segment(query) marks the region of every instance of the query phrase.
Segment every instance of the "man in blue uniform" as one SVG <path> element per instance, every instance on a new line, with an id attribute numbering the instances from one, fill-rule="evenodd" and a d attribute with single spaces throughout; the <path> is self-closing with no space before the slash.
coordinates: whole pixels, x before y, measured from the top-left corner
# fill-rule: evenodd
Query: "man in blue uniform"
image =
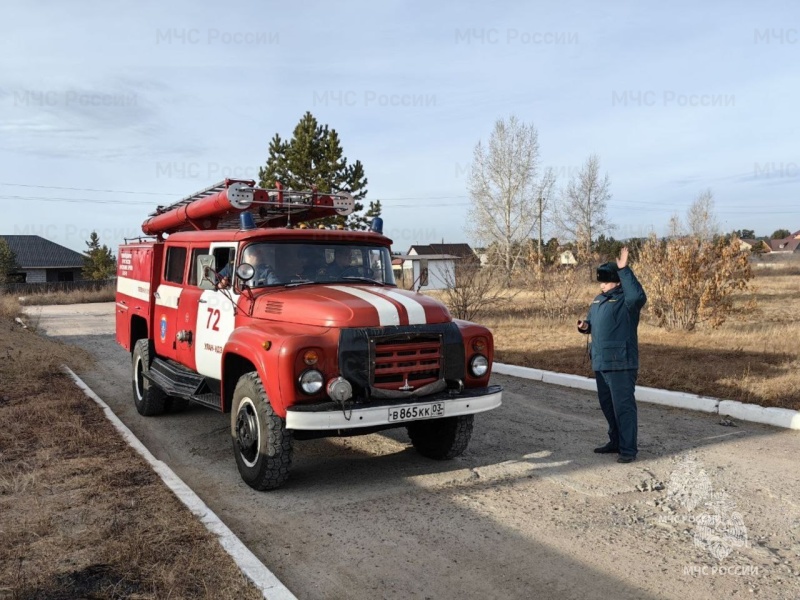
<path id="1" fill-rule="evenodd" d="M 261 287 L 281 283 L 281 279 L 277 276 L 267 260 L 267 249 L 265 244 L 260 244 L 256 243 L 250 245 L 246 248 L 242 257 L 242 262 L 251 264 L 254 268 L 254 275 L 248 283 L 251 287 Z M 232 265 L 227 263 L 218 274 L 218 279 L 217 288 L 220 289 L 229 287 L 232 271 Z"/>
<path id="2" fill-rule="evenodd" d="M 638 326 L 641 309 L 646 303 L 645 292 L 628 265 L 628 250 L 625 246 L 616 262 L 606 263 L 597 268 L 597 279 L 600 283 L 601 293 L 594 300 L 585 319 L 577 322 L 580 333 L 592 335 L 591 353 L 592 367 L 595 372 L 600 405 L 608 424 L 609 443 L 595 449 L 596 453 L 619 453 L 618 462 L 627 463 L 634 461 L 637 454 L 637 410 L 634 393 L 639 364 L 638 355 Z"/>

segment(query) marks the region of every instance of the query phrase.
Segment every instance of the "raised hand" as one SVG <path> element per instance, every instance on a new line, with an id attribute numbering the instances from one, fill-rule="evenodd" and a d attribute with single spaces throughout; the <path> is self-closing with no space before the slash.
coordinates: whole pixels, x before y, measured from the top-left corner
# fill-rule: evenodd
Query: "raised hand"
<path id="1" fill-rule="evenodd" d="M 619 257 L 616 260 L 616 262 L 618 269 L 622 269 L 626 267 L 628 262 L 629 251 L 627 245 L 621 249 Z"/>

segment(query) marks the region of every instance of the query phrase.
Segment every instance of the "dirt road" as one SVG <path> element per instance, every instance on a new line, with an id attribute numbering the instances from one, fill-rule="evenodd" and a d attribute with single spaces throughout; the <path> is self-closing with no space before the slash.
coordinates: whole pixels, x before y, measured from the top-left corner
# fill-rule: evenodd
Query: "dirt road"
<path id="1" fill-rule="evenodd" d="M 129 355 L 114 342 L 113 303 L 32 308 L 30 320 L 48 334 L 88 349 L 97 359 L 97 369 L 81 375 L 158 458 L 169 464 L 300 599 L 358 598 L 582 598 L 800 598 L 800 488 L 796 467 L 800 449 L 799 433 L 747 423 L 721 424 L 720 417 L 640 404 L 640 460 L 630 465 L 618 465 L 611 457 L 593 454 L 591 448 L 605 441 L 605 423 L 593 394 L 499 375 L 492 380 L 505 386 L 503 407 L 476 417 L 474 436 L 466 454 L 453 462 L 433 462 L 415 454 L 404 431 L 353 438 L 297 442 L 292 475 L 285 488 L 265 493 L 253 492 L 238 477 L 228 432 L 229 417 L 196 406 L 181 414 L 146 419 L 136 413 L 131 397 Z"/>

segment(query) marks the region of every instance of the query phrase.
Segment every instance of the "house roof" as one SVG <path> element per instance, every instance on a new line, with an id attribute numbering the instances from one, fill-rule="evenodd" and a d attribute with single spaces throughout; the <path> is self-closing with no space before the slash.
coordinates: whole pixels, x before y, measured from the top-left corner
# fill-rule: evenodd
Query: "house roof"
<path id="1" fill-rule="evenodd" d="M 79 268 L 84 266 L 84 255 L 36 235 L 0 235 L 7 243 L 16 256 L 16 261 L 21 269 L 52 267 L 60 267 Z"/>
<path id="2" fill-rule="evenodd" d="M 793 252 L 797 250 L 798 246 L 800 246 L 800 238 L 793 239 L 794 238 L 787 238 L 774 240 L 770 240 L 767 242 L 770 248 L 774 252 Z"/>
<path id="3" fill-rule="evenodd" d="M 413 245 L 409 248 L 408 255 L 414 249 L 418 255 L 450 255 L 458 257 L 474 257 L 475 253 L 467 243 L 440 243 L 442 244 Z"/>
<path id="4" fill-rule="evenodd" d="M 462 258 L 454 255 L 444 254 L 426 254 L 424 255 L 393 255 L 397 258 L 401 259 L 401 262 L 407 260 L 416 261 L 420 261 L 424 259 L 429 260 L 452 260 Z"/>
<path id="5" fill-rule="evenodd" d="M 765 247 L 769 246 L 763 240 L 757 239 L 745 239 L 743 238 L 739 240 L 741 244 L 745 244 L 751 248 L 755 248 L 760 246 Z"/>

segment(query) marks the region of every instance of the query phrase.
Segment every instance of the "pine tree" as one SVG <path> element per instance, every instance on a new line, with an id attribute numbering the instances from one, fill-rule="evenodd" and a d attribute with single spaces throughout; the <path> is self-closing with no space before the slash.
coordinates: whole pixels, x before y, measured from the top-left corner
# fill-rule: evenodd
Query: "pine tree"
<path id="1" fill-rule="evenodd" d="M 326 125 L 320 125 L 310 112 L 306 112 L 295 128 L 291 140 L 283 140 L 278 133 L 272 139 L 269 146 L 269 156 L 265 166 L 259 169 L 260 186 L 273 189 L 277 181 L 287 188 L 305 190 L 314 188 L 324 193 L 344 191 L 353 195 L 356 201 L 354 212 L 347 217 L 331 217 L 324 222 L 360 229 L 366 229 L 365 218 L 359 214 L 365 206 L 357 200 L 363 199 L 367 192 L 366 188 L 367 182 L 362 163 L 357 160 L 352 164 L 345 158 L 337 132 Z"/>
<path id="2" fill-rule="evenodd" d="M 85 251 L 84 264 L 82 272 L 84 278 L 89 280 L 100 281 L 108 279 L 114 275 L 116 271 L 116 260 L 114 255 L 106 245 L 100 245 L 99 237 L 95 231 L 90 234 L 90 239 L 86 243 L 89 249 Z"/>
<path id="3" fill-rule="evenodd" d="M 16 256 L 5 239 L 0 238 L 0 284 L 8 283 L 10 274 L 20 268 L 16 260 Z"/>

